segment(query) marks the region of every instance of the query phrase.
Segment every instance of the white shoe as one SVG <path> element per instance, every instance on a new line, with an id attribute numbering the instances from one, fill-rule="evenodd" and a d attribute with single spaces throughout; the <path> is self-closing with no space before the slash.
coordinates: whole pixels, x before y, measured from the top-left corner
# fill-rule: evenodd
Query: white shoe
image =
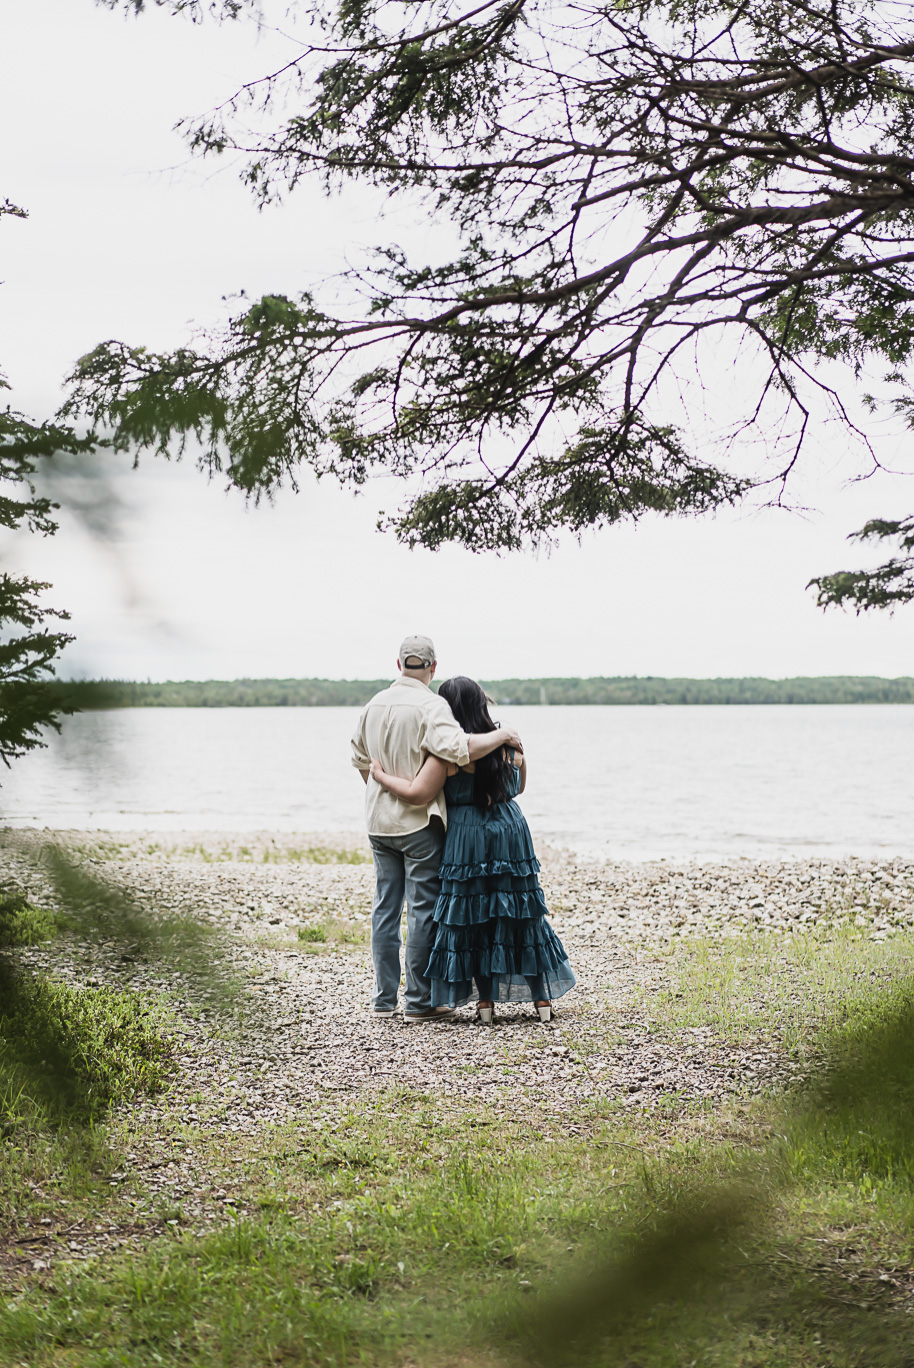
<path id="1" fill-rule="evenodd" d="M 555 1019 L 555 1012 L 551 1002 L 544 1005 L 535 1004 L 535 1009 L 541 1023 L 548 1024 Z"/>

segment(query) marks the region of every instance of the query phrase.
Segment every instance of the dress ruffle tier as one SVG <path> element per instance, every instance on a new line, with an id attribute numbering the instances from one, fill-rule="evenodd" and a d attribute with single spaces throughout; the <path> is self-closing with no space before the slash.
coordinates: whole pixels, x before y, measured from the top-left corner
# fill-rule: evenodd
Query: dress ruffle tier
<path id="1" fill-rule="evenodd" d="M 436 936 L 428 967 L 434 1006 L 458 1007 L 479 999 L 476 976 L 492 979 L 495 1001 L 533 1001 L 528 978 L 542 978 L 545 998 L 554 999 L 569 991 L 577 982 L 561 942 L 546 918 L 548 909 L 537 877 L 539 869 L 525 817 L 513 799 L 482 812 L 472 801 L 473 776 L 460 773 L 446 782 L 445 793 L 448 809 L 448 830 L 440 873 L 441 889 L 435 910 Z M 520 777 L 515 770 L 515 790 Z"/>

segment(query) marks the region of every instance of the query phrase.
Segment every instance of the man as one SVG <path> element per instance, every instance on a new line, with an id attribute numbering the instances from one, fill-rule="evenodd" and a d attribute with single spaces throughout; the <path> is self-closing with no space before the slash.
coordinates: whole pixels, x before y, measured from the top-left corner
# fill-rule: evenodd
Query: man
<path id="1" fill-rule="evenodd" d="M 414 779 L 429 754 L 461 768 L 505 744 L 522 750 L 518 733 L 505 727 L 486 734 L 468 735 L 457 725 L 449 706 L 429 688 L 437 666 L 435 648 L 429 637 L 415 634 L 404 639 L 398 657 L 399 676 L 390 687 L 375 695 L 363 710 L 352 739 L 352 761 L 366 783 L 366 819 L 376 872 L 371 941 L 375 980 L 372 1004 L 375 1015 L 388 1018 L 396 1011 L 400 977 L 401 919 L 404 897 L 407 905 L 404 1017 L 407 1022 L 451 1019 L 454 1013 L 448 1009 L 431 1009 L 429 981 L 425 973 L 434 939 L 433 911 L 440 888 L 439 872 L 447 817 L 443 793 L 424 807 L 409 806 L 369 778 L 370 760 L 377 759 L 386 771 L 403 778 Z"/>

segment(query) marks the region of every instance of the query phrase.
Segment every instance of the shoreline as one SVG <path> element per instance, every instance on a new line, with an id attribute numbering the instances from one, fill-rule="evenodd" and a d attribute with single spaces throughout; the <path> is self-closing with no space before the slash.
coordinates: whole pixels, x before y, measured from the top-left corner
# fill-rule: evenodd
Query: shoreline
<path id="1" fill-rule="evenodd" d="M 865 926 L 872 937 L 884 937 L 914 925 L 914 855 L 881 857 L 702 860 L 601 860 L 555 846 L 540 846 L 543 889 L 557 928 L 583 936 L 655 942 L 680 936 L 754 931 L 791 932 L 826 923 Z M 365 833 L 316 832 L 136 831 L 4 827 L 0 836 L 24 877 L 31 862 L 25 855 L 50 842 L 109 870 L 114 877 L 154 901 L 160 893 L 192 915 L 254 927 L 265 919 L 251 900 L 268 909 L 268 923 L 291 931 L 328 915 L 370 920 L 373 879 L 370 850 Z"/>
<path id="2" fill-rule="evenodd" d="M 320 846 L 363 851 L 370 861 L 370 847 L 363 828 L 317 830 L 295 827 L 186 825 L 166 826 L 123 826 L 80 824 L 69 826 L 38 825 L 33 819 L 0 817 L 0 835 L 12 833 L 68 843 L 99 843 L 127 848 L 148 843 L 174 851 L 202 844 L 225 848 L 257 848 L 259 860 L 265 850 Z M 809 847 L 792 851 L 779 850 L 732 853 L 609 854 L 565 844 L 559 839 L 538 836 L 535 843 L 544 858 L 570 860 L 584 865 L 639 870 L 656 866 L 670 870 L 776 868 L 804 865 L 816 866 L 897 864 L 914 866 L 914 847 L 865 852 L 850 850 L 812 852 Z"/>
<path id="3" fill-rule="evenodd" d="M 720 705 L 724 706 L 846 704 L 914 704 L 914 679 L 909 676 L 796 676 L 774 679 L 761 676 L 724 677 L 632 676 L 578 676 L 484 679 L 480 681 L 499 706 L 691 706 Z M 389 686 L 390 678 L 353 679 L 246 677 L 232 680 L 188 680 L 146 681 L 103 679 L 46 681 L 44 687 L 49 697 L 88 710 L 107 710 L 128 707 L 362 707 L 374 693 Z"/>

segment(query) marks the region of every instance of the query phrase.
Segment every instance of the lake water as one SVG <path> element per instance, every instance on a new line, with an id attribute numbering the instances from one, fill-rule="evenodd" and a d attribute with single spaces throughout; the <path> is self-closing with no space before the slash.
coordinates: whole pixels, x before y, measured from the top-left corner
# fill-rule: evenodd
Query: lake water
<path id="1" fill-rule="evenodd" d="M 570 847 L 584 854 L 623 859 L 913 855 L 914 845 L 914 706 L 524 707 L 498 709 L 501 720 L 513 722 L 523 734 L 530 767 L 528 790 L 520 800 L 537 840 Z M 349 740 L 358 710 L 349 708 L 251 709 L 140 709 L 84 714 L 65 721 L 62 735 L 0 777 L 0 819 L 8 825 L 59 828 L 351 832 L 362 828 L 363 783 L 349 764 Z"/>

